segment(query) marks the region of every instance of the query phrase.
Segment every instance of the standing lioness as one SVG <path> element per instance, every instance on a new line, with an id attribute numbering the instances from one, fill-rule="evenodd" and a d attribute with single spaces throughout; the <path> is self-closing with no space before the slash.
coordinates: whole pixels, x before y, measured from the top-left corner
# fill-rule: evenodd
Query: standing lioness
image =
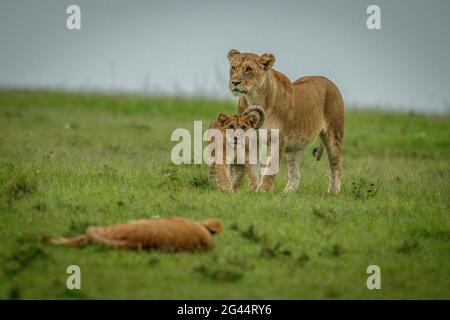
<path id="1" fill-rule="evenodd" d="M 330 168 L 329 192 L 336 193 L 340 191 L 341 179 L 341 158 L 344 130 L 344 105 L 342 97 L 337 87 L 328 78 L 317 76 L 303 77 L 292 83 L 284 74 L 273 69 L 275 59 L 274 55 L 267 53 L 260 56 L 253 53 L 241 53 L 233 48 L 228 54 L 228 59 L 231 65 L 229 87 L 232 93 L 239 97 L 238 112 L 242 112 L 252 105 L 259 105 L 265 110 L 266 118 L 263 128 L 272 129 L 279 129 L 280 144 L 279 142 L 280 157 L 285 153 L 288 170 L 288 181 L 284 191 L 292 192 L 297 190 L 300 182 L 300 164 L 307 146 L 320 136 L 322 143 L 316 157 L 319 161 L 324 145 L 327 151 Z M 276 175 L 263 174 L 258 187 L 258 191 L 267 191 L 271 189 Z"/>

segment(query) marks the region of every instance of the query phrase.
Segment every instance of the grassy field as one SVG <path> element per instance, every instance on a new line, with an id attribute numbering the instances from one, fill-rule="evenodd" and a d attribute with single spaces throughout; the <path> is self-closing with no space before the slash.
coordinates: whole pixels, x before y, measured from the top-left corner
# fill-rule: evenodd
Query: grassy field
<path id="1" fill-rule="evenodd" d="M 193 298 L 249 298 L 254 299 L 357 298 L 379 299 L 396 298 L 450 298 L 450 118 L 446 116 L 429 116 L 353 110 L 347 112 L 344 151 L 344 181 L 342 193 L 336 197 L 327 194 L 327 157 L 316 163 L 309 151 L 303 163 L 301 188 L 296 194 L 281 194 L 287 175 L 284 166 L 277 180 L 274 192 L 266 194 L 250 193 L 244 189 L 235 194 L 224 194 L 209 183 L 206 166 L 173 166 L 170 162 L 170 151 L 174 144 L 170 140 L 171 130 L 181 127 L 193 129 L 193 120 L 210 120 L 221 111 L 233 113 L 234 104 L 196 99 L 154 98 L 0 90 L 0 298 L 141 298 L 148 299 Z M 215 250 L 205 253 L 166 253 L 151 251 L 120 251 L 91 246 L 83 249 L 56 247 L 46 241 L 51 237 L 81 233 L 89 225 L 103 225 L 139 218 L 178 215 L 199 219 L 219 216 L 225 223 L 225 231 L 215 237 Z M 67 290 L 66 285 L 66 267 L 72 264 L 81 266 L 82 290 Z M 373 263 L 381 268 L 381 290 L 368 290 L 366 268 Z"/>

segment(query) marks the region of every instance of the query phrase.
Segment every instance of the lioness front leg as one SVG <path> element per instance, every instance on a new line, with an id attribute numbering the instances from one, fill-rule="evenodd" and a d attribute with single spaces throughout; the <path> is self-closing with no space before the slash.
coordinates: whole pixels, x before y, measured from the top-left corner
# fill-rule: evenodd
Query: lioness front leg
<path id="1" fill-rule="evenodd" d="M 272 175 L 263 175 L 263 176 L 257 188 L 257 191 L 260 192 L 267 192 L 271 190 L 274 182 L 275 180 L 276 174 Z"/>
<path id="2" fill-rule="evenodd" d="M 283 191 L 283 192 L 287 193 L 292 192 L 296 192 L 298 189 L 300 181 L 300 168 L 304 153 L 304 150 L 295 151 L 286 153 L 286 161 L 288 169 L 288 181 Z"/>
<path id="3" fill-rule="evenodd" d="M 267 192 L 271 190 L 277 174 L 278 170 L 278 168 L 275 169 L 277 170 L 273 170 L 274 168 L 274 162 L 276 162 L 271 160 L 273 159 L 269 159 L 264 170 L 264 172 L 257 189 L 258 192 Z M 279 163 L 279 158 L 278 161 Z"/>
<path id="4" fill-rule="evenodd" d="M 225 164 L 215 164 L 215 169 L 216 181 L 219 187 L 224 191 L 232 192 L 234 191 L 232 182 L 228 173 L 228 166 Z"/>

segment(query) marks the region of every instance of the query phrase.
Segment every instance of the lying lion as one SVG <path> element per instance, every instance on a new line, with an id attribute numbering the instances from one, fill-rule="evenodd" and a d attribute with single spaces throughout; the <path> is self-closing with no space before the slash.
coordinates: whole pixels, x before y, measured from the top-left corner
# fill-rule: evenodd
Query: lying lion
<path id="1" fill-rule="evenodd" d="M 53 239 L 52 244 L 81 247 L 91 243 L 115 248 L 134 249 L 159 249 L 169 251 L 185 251 L 208 250 L 213 248 L 213 240 L 211 235 L 222 231 L 223 227 L 221 221 L 217 219 L 211 219 L 199 222 L 179 217 L 169 217 L 165 218 L 160 218 L 130 221 L 130 222 L 103 227 L 88 227 L 84 234 L 71 238 L 63 238 Z"/>
<path id="2" fill-rule="evenodd" d="M 251 147 L 249 131 L 258 129 L 263 125 L 265 117 L 264 110 L 257 106 L 253 106 L 246 108 L 242 113 L 229 116 L 222 112 L 210 124 L 209 129 L 218 129 L 222 137 L 222 154 L 221 163 L 218 162 L 219 155 L 214 153 L 214 161 L 210 168 L 211 177 L 222 190 L 233 192 L 240 186 L 242 179 L 247 175 L 249 179 L 249 190 L 256 190 L 259 182 L 257 159 L 252 163 L 249 158 L 249 148 Z M 237 166 L 238 160 L 238 150 L 240 147 L 244 153 L 243 164 Z M 256 132 L 254 132 L 253 151 L 257 157 L 257 139 Z M 228 154 L 227 153 L 227 145 L 229 149 L 234 149 L 232 159 L 227 163 Z M 226 134 L 226 130 L 230 130 L 231 136 Z M 209 141 L 210 144 L 214 140 L 211 135 Z"/>

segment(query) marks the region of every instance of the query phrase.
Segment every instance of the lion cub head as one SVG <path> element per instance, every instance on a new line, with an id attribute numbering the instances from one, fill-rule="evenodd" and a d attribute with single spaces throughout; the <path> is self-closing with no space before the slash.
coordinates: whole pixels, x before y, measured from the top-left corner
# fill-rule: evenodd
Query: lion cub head
<path id="1" fill-rule="evenodd" d="M 265 117 L 264 111 L 261 107 L 257 106 L 252 106 L 247 108 L 243 113 L 229 116 L 221 111 L 216 119 L 217 127 L 221 132 L 227 144 L 232 145 L 242 144 L 246 143 L 244 138 L 249 136 L 246 135 L 249 129 L 257 130 L 263 125 Z M 232 135 L 227 135 L 227 130 L 231 130 Z"/>
<path id="2" fill-rule="evenodd" d="M 228 54 L 228 58 L 230 65 L 230 71 L 229 90 L 236 96 L 245 96 L 250 92 L 261 87 L 264 83 L 266 78 L 267 72 L 270 71 L 275 61 L 275 57 L 269 53 L 264 54 L 260 56 L 253 53 L 241 53 L 235 49 L 231 49 Z"/>

